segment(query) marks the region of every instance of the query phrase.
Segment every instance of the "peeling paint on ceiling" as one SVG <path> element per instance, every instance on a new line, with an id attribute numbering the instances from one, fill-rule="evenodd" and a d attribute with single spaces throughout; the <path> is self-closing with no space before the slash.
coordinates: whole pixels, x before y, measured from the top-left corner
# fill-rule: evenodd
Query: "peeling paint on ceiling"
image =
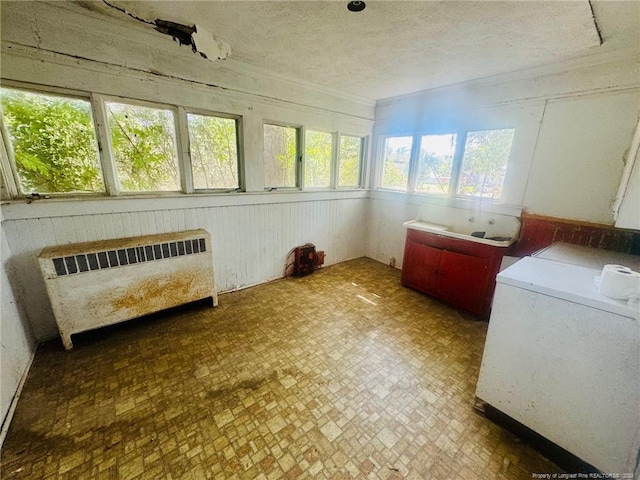
<path id="1" fill-rule="evenodd" d="M 612 47 L 630 47 L 640 45 L 636 20 L 640 14 L 640 2 L 592 1 L 593 7 L 587 0 L 569 1 L 486 2 L 422 1 L 368 1 L 366 10 L 356 13 L 348 12 L 345 1 L 212 1 L 205 2 L 124 1 L 112 0 L 113 4 L 143 18 L 160 18 L 201 27 L 229 43 L 233 52 L 232 59 L 284 75 L 373 100 L 558 62 Z M 601 31 L 604 42 L 602 47 L 596 21 Z M 102 13 L 114 15 L 103 8 Z"/>

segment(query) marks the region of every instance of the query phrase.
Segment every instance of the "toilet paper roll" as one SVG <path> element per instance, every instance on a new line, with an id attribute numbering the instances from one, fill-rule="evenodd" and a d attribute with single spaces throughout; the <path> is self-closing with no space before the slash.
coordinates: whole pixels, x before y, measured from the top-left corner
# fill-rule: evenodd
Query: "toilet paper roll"
<path id="1" fill-rule="evenodd" d="M 611 298 L 625 300 L 635 297 L 640 295 L 640 273 L 633 271 L 627 267 L 619 265 L 605 265 L 602 271 L 600 286 L 600 293 Z"/>

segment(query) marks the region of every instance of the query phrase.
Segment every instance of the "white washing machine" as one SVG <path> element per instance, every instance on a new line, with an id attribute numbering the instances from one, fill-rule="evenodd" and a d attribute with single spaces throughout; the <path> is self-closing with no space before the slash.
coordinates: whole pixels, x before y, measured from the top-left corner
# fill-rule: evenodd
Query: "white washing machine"
<path id="1" fill-rule="evenodd" d="M 605 473 L 618 474 L 620 478 L 636 478 L 640 439 L 640 305 L 607 298 L 599 293 L 594 280 L 605 263 L 629 264 L 633 268 L 638 258 L 590 249 L 563 244 L 543 251 L 536 257 L 524 258 L 499 274 L 476 394 L 480 399 Z"/>

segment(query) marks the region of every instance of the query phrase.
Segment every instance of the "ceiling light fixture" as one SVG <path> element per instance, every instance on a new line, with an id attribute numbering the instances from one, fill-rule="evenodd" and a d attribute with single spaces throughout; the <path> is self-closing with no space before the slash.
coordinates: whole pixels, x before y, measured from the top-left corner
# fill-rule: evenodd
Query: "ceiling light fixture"
<path id="1" fill-rule="evenodd" d="M 365 9 L 366 5 L 364 1 L 360 1 L 355 0 L 351 1 L 347 4 L 347 6 L 348 10 L 352 12 L 359 12 Z"/>

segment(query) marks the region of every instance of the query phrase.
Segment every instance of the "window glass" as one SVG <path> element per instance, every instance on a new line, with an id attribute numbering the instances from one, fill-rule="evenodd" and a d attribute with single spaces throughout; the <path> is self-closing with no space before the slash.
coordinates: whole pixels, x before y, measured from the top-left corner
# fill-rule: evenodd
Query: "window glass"
<path id="1" fill-rule="evenodd" d="M 426 135 L 421 137 L 420 151 L 417 174 L 416 191 L 422 193 L 445 195 L 449 194 L 449 185 L 456 145 L 456 134 L 447 134 L 443 135 Z"/>
<path id="2" fill-rule="evenodd" d="M 104 192 L 105 188 L 102 176 L 90 102 L 81 99 L 2 88 L 0 92 L 4 121 L 8 130 L 22 192 L 55 193 L 88 192 Z"/>
<path id="3" fill-rule="evenodd" d="M 238 151 L 235 119 L 193 114 L 187 114 L 194 189 L 235 189 L 239 187 L 238 166 Z"/>
<path id="4" fill-rule="evenodd" d="M 458 195 L 465 195 L 489 198 L 500 198 L 515 130 L 511 129 L 502 129 L 500 130 L 492 130 L 468 132 L 466 140 L 457 191 Z"/>
<path id="5" fill-rule="evenodd" d="M 307 130 L 305 137 L 305 180 L 304 187 L 329 187 L 331 183 L 331 167 L 332 153 L 333 135 L 329 133 Z"/>
<path id="6" fill-rule="evenodd" d="M 382 188 L 402 191 L 406 191 L 408 180 L 410 159 L 413 139 L 410 135 L 403 137 L 388 137 L 384 139 L 383 162 L 383 167 L 381 184 Z"/>
<path id="7" fill-rule="evenodd" d="M 296 179 L 297 137 L 297 128 L 266 124 L 264 126 L 264 163 L 265 187 L 269 188 L 280 187 L 297 187 Z"/>
<path id="8" fill-rule="evenodd" d="M 340 137 L 338 177 L 338 187 L 352 187 L 359 186 L 361 158 L 362 152 L 362 137 L 348 136 L 344 135 Z"/>
<path id="9" fill-rule="evenodd" d="M 178 168 L 174 116 L 173 111 L 111 102 L 106 102 L 106 106 L 113 153 L 115 159 L 117 173 L 121 188 L 126 191 L 173 191 L 180 190 L 180 177 Z"/>

